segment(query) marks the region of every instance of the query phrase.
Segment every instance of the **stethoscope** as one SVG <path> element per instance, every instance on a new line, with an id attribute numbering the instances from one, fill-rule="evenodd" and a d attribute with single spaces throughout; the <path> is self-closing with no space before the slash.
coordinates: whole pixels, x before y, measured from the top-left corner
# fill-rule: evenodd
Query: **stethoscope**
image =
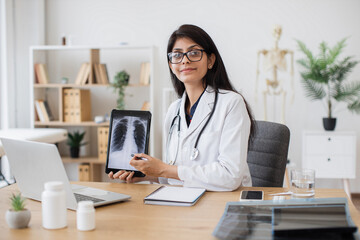
<path id="1" fill-rule="evenodd" d="M 166 162 L 170 164 L 170 165 L 174 165 L 177 159 L 178 152 L 179 148 L 180 138 L 180 124 L 181 120 L 180 113 L 181 102 L 180 101 L 178 108 L 177 114 L 176 115 L 173 119 L 171 123 L 168 137 L 166 147 Z M 191 152 L 190 158 L 191 160 L 195 160 L 198 156 L 199 155 L 199 151 L 197 147 L 199 140 L 204 130 L 208 124 L 212 117 L 215 111 L 216 106 L 218 97 L 218 92 L 215 92 L 215 99 L 213 108 L 208 119 L 203 127 L 200 132 L 197 138 L 194 146 Z M 178 138 L 175 156 L 174 160 L 169 162 L 168 160 L 169 156 L 169 145 L 174 129 L 177 124 L 177 131 L 178 135 L 177 138 Z"/>

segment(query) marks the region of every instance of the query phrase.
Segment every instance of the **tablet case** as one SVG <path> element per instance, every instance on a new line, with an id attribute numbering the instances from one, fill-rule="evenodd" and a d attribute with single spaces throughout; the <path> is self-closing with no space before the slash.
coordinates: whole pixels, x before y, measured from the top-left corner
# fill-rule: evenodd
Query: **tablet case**
<path id="1" fill-rule="evenodd" d="M 107 174 L 111 172 L 115 173 L 120 170 L 134 171 L 134 177 L 141 177 L 145 176 L 142 172 L 138 171 L 129 164 L 131 158 L 131 154 L 138 153 L 143 153 L 148 154 L 149 139 L 151 120 L 151 113 L 148 111 L 122 110 L 113 109 L 111 113 L 109 132 L 108 147 L 106 165 L 106 169 L 105 171 Z"/>

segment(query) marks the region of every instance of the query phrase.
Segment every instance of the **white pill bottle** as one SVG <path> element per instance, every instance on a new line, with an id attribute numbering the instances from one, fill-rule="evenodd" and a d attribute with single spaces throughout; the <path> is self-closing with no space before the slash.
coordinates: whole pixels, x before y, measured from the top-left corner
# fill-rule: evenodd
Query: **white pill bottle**
<path id="1" fill-rule="evenodd" d="M 42 203 L 42 224 L 44 228 L 49 229 L 58 229 L 63 228 L 67 226 L 67 218 L 66 197 L 66 193 L 64 189 L 64 185 L 62 182 L 55 181 L 51 182 L 46 182 L 44 185 L 44 190 L 41 197 Z"/>
<path id="2" fill-rule="evenodd" d="M 77 229 L 81 231 L 89 231 L 95 229 L 95 211 L 94 206 L 92 201 L 81 201 L 78 203 L 77 212 Z"/>

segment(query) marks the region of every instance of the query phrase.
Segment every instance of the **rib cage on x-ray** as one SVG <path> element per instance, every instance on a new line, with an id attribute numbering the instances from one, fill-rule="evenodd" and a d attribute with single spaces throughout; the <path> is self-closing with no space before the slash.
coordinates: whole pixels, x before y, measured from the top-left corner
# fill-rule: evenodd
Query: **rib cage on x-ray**
<path id="1" fill-rule="evenodd" d="M 131 154 L 136 153 L 145 153 L 146 133 L 146 128 L 147 122 L 139 117 L 126 116 L 119 119 L 114 119 L 112 125 L 110 156 L 109 156 L 112 167 L 122 168 L 136 170 L 131 166 L 129 165 L 129 161 L 131 158 Z"/>

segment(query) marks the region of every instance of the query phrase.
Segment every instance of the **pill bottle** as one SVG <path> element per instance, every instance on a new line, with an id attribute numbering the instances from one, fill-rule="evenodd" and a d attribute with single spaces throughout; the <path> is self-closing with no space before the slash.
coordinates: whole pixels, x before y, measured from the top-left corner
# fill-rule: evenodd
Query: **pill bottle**
<path id="1" fill-rule="evenodd" d="M 66 193 L 64 189 L 64 185 L 62 182 L 55 181 L 51 182 L 46 182 L 44 185 L 44 190 L 41 197 L 42 205 L 42 224 L 44 228 L 49 229 L 56 229 L 63 228 L 67 226 L 67 218 L 66 197 Z"/>
<path id="2" fill-rule="evenodd" d="M 78 204 L 77 211 L 76 216 L 77 214 L 77 229 L 81 231 L 89 231 L 95 229 L 95 211 L 94 206 L 92 201 L 80 201 Z"/>

